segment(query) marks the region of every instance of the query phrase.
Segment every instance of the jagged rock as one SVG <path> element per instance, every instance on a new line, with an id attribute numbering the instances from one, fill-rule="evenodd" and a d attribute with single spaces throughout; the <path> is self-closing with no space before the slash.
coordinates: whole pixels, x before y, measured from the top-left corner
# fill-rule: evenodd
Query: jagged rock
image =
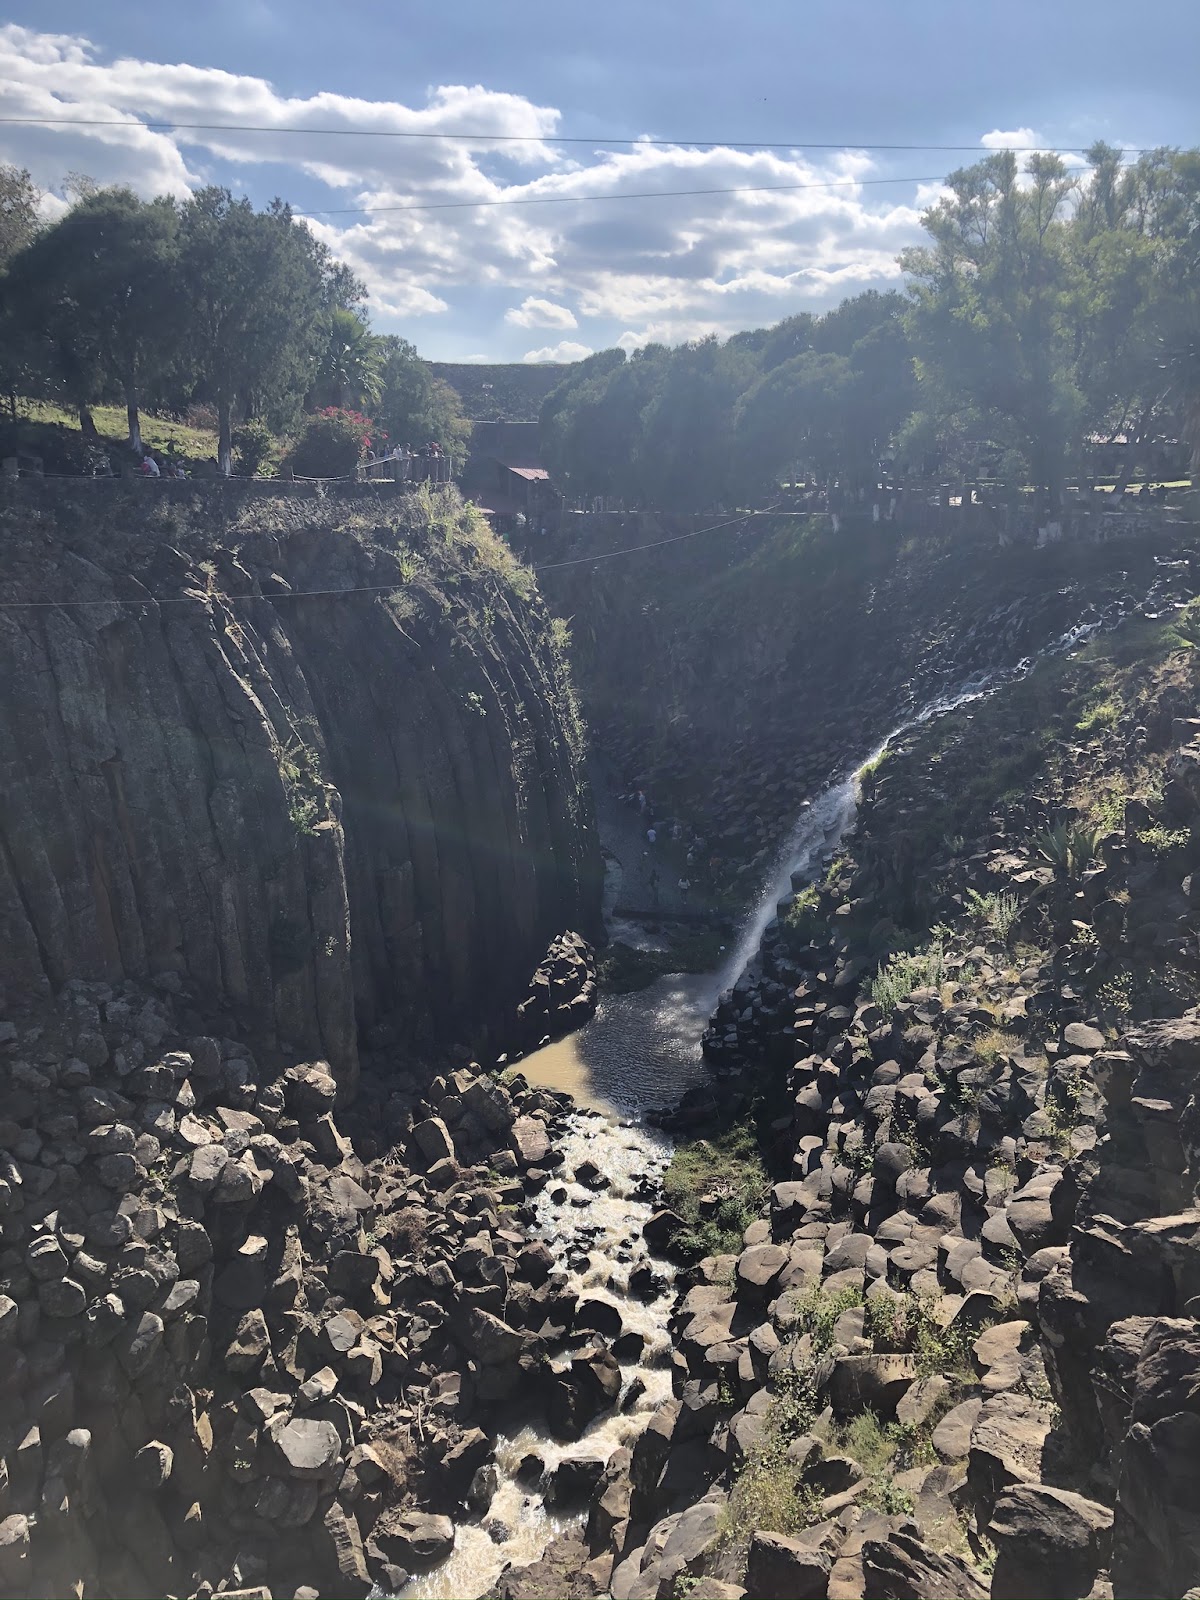
<path id="1" fill-rule="evenodd" d="M 419 1570 L 424 1570 L 445 1558 L 455 1546 L 455 1528 L 449 1517 L 415 1511 L 389 1511 L 376 1523 L 371 1539 L 391 1561 Z"/>
<path id="2" fill-rule="evenodd" d="M 1107 1564 L 1113 1519 L 1112 1511 L 1075 1493 L 1040 1485 L 1028 1485 L 1011 1488 L 997 1500 L 986 1532 L 998 1549 L 992 1588 L 993 1595 L 1009 1600 L 1038 1600 L 1049 1593 L 1069 1600 L 1088 1595 L 1100 1569 Z"/>
<path id="3" fill-rule="evenodd" d="M 886 1540 L 867 1539 L 862 1548 L 865 1600 L 988 1600 L 989 1586 L 979 1573 L 955 1555 L 936 1553 L 912 1534 L 895 1530 Z"/>
<path id="4" fill-rule="evenodd" d="M 617 1402 L 621 1386 L 620 1366 L 610 1352 L 600 1347 L 576 1357 L 565 1372 L 555 1375 L 550 1387 L 547 1404 L 547 1416 L 551 1432 L 559 1439 L 577 1439 L 596 1416 Z"/>
<path id="5" fill-rule="evenodd" d="M 331 1476 L 341 1450 L 341 1437 L 331 1422 L 297 1418 L 268 1428 L 268 1433 L 280 1459 L 282 1471 L 288 1476 L 300 1479 L 324 1478 Z"/>
<path id="6" fill-rule="evenodd" d="M 944 1462 L 955 1462 L 966 1458 L 970 1448 L 972 1433 L 983 1407 L 983 1399 L 971 1398 L 961 1402 L 945 1415 L 933 1430 L 931 1441 L 937 1454 Z"/>
<path id="7" fill-rule="evenodd" d="M 832 1562 L 829 1554 L 800 1540 L 760 1529 L 752 1535 L 747 1558 L 746 1588 L 749 1595 L 762 1600 L 823 1600 L 827 1593 Z"/>
<path id="8" fill-rule="evenodd" d="M 1003 1393 L 985 1401 L 972 1431 L 968 1459 L 968 1482 L 974 1498 L 981 1504 L 990 1506 L 1006 1488 L 1036 1481 L 1041 1477 L 1042 1452 L 1051 1424 L 1050 1408 L 1013 1393 Z"/>
<path id="9" fill-rule="evenodd" d="M 444 1160 L 454 1163 L 457 1159 L 453 1140 L 443 1120 L 439 1117 L 431 1117 L 413 1127 L 411 1137 L 427 1166 L 432 1167 Z"/>
<path id="10" fill-rule="evenodd" d="M 830 1397 L 836 1413 L 842 1416 L 852 1415 L 861 1410 L 871 1410 L 881 1417 L 895 1417 L 897 1406 L 915 1379 L 917 1371 L 916 1357 L 907 1355 L 870 1354 L 840 1356 L 835 1359 L 830 1387 Z"/>
<path id="11" fill-rule="evenodd" d="M 521 1115 L 513 1122 L 509 1135 L 510 1145 L 519 1163 L 526 1168 L 537 1167 L 545 1163 L 550 1150 L 550 1140 L 545 1124 L 536 1118 Z"/>

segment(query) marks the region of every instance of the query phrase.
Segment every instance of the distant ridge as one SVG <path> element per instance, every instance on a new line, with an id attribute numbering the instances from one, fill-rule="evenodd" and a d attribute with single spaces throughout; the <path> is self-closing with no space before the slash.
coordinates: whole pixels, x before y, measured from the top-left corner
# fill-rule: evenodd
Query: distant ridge
<path id="1" fill-rule="evenodd" d="M 492 364 L 431 362 L 430 366 L 435 375 L 455 389 L 461 397 L 466 415 L 473 420 L 524 422 L 537 422 L 542 402 L 550 392 L 574 373 L 577 363 L 518 363 Z"/>

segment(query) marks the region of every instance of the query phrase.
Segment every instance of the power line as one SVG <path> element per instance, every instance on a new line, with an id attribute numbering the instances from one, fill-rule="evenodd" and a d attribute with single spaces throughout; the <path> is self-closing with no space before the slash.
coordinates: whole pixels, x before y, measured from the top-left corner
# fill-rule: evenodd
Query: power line
<path id="1" fill-rule="evenodd" d="M 476 143 L 537 143 L 553 145 L 618 145 L 664 147 L 721 148 L 748 150 L 813 150 L 828 151 L 861 150 L 888 152 L 995 153 L 980 145 L 889 143 L 861 141 L 778 141 L 668 138 L 645 136 L 572 136 L 535 133 L 516 134 L 473 131 L 405 130 L 362 127 L 322 127 L 189 122 L 161 119 L 44 117 L 0 116 L 0 124 L 39 126 L 109 126 L 156 131 L 232 132 L 314 136 L 460 140 Z M 1091 146 L 1007 145 L 1015 153 L 1085 154 Z M 1122 147 L 1123 154 L 1145 154 L 1154 147 Z"/>
<path id="2" fill-rule="evenodd" d="M 97 607 L 136 607 L 142 609 L 175 605 L 193 605 L 209 597 L 225 604 L 253 601 L 275 601 L 297 598 L 337 597 L 361 594 L 377 594 L 397 592 L 407 587 L 405 581 L 387 584 L 306 590 L 279 591 L 273 594 L 256 593 L 204 595 L 200 594 L 136 600 L 115 598 L 18 601 L 0 600 L 0 610 L 22 610 Z M 532 568 L 534 573 L 581 565 L 661 548 L 744 523 L 755 515 L 773 515 L 773 512 L 746 512 L 707 527 L 638 546 L 539 565 Z"/>
<path id="3" fill-rule="evenodd" d="M 296 217 L 320 217 L 332 215 L 369 215 L 406 212 L 572 203 L 583 204 L 598 202 L 774 192 L 786 192 L 895 184 L 912 184 L 943 181 L 943 174 L 932 177 L 905 177 L 831 180 L 825 182 L 638 191 L 589 195 L 559 195 L 473 201 L 423 202 L 384 206 L 324 208 L 292 212 Z"/>

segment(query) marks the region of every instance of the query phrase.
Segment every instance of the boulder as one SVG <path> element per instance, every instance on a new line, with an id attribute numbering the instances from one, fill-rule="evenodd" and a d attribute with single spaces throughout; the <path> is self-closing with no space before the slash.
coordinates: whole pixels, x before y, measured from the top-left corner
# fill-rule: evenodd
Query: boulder
<path id="1" fill-rule="evenodd" d="M 395 1564 L 419 1570 L 427 1569 L 446 1557 L 455 1545 L 455 1527 L 448 1517 L 411 1510 L 401 1511 L 387 1512 L 376 1524 L 371 1537 L 387 1559 Z"/>
<path id="2" fill-rule="evenodd" d="M 989 1600 L 989 1585 L 982 1575 L 959 1558 L 947 1553 L 936 1553 L 913 1534 L 895 1530 L 884 1540 L 868 1539 L 863 1543 L 861 1556 L 864 1579 L 864 1600 Z"/>
<path id="3" fill-rule="evenodd" d="M 537 1118 L 526 1116 L 518 1116 L 513 1123 L 509 1135 L 510 1146 L 519 1163 L 526 1168 L 543 1166 L 550 1151 L 550 1140 L 545 1124 Z"/>
<path id="4" fill-rule="evenodd" d="M 760 1530 L 753 1534 L 749 1548 L 746 1569 L 746 1592 L 756 1600 L 825 1600 L 832 1562 L 829 1554 L 821 1548 L 781 1534 Z"/>
<path id="5" fill-rule="evenodd" d="M 992 1593 L 1007 1600 L 1036 1600 L 1050 1593 L 1062 1600 L 1076 1600 L 1090 1592 L 1100 1569 L 1107 1564 L 1114 1514 L 1105 1507 L 1072 1492 L 1036 1484 L 1010 1488 L 997 1500 L 986 1532 L 998 1549 Z"/>

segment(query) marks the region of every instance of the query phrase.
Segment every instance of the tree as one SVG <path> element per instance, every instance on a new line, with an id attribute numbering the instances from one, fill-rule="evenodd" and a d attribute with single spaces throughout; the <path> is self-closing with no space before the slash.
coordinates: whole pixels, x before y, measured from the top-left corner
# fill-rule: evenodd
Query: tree
<path id="1" fill-rule="evenodd" d="M 431 439 L 437 440 L 447 451 L 460 471 L 466 460 L 471 427 L 462 410 L 460 396 L 443 380 L 436 377 L 410 343 L 396 336 L 382 336 L 377 341 L 380 355 L 378 400 L 373 408 L 376 421 L 384 428 L 393 443 L 417 445 Z"/>
<path id="2" fill-rule="evenodd" d="M 316 405 L 341 408 L 369 406 L 374 407 L 382 393 L 381 367 L 383 353 L 379 339 L 372 335 L 363 317 L 351 310 L 336 305 L 328 314 L 328 330 L 317 370 Z"/>
<path id="3" fill-rule="evenodd" d="M 21 169 L 9 164 L 0 164 L 0 268 L 6 267 L 14 256 L 32 242 L 40 227 L 38 209 L 42 195 L 27 169 Z"/>
<path id="4" fill-rule="evenodd" d="M 96 382 L 87 376 L 85 388 L 120 391 L 126 403 L 129 443 L 136 452 L 141 450 L 139 395 L 142 384 L 165 371 L 177 349 L 180 301 L 174 286 L 177 216 L 173 202 L 166 198 L 144 203 L 128 188 L 96 190 L 79 201 L 57 224 L 42 231 L 13 267 L 34 318 L 60 352 L 60 369 L 81 357 L 96 370 Z"/>
<path id="5" fill-rule="evenodd" d="M 8 283 L 8 268 L 12 260 L 32 243 L 40 227 L 38 211 L 41 195 L 28 170 L 0 163 L 0 386 L 8 400 L 12 420 L 16 422 L 18 394 L 35 388 L 47 358 L 42 341 L 26 315 L 19 296 Z"/>
<path id="6" fill-rule="evenodd" d="M 912 280 L 911 332 L 922 375 L 921 399 L 934 424 L 953 427 L 968 415 L 975 435 L 1022 451 L 1037 483 L 1057 499 L 1069 446 L 1077 442 L 1083 401 L 1075 382 L 1074 284 L 1066 242 L 1068 207 L 1077 185 L 1057 156 L 1031 154 L 1025 168 L 1028 184 L 1021 185 L 1013 153 L 1004 151 L 948 176 L 950 195 L 923 215 L 933 245 L 904 252 L 900 262 Z"/>
<path id="7" fill-rule="evenodd" d="M 179 280 L 189 309 L 185 345 L 196 374 L 213 400 L 218 414 L 218 465 L 223 474 L 231 471 L 231 430 L 235 406 L 248 413 L 253 406 L 293 410 L 310 385 L 320 347 L 324 286 L 317 243 L 280 202 L 258 214 L 247 199 L 235 200 L 227 189 L 207 188 L 194 195 L 181 209 L 179 227 Z"/>

